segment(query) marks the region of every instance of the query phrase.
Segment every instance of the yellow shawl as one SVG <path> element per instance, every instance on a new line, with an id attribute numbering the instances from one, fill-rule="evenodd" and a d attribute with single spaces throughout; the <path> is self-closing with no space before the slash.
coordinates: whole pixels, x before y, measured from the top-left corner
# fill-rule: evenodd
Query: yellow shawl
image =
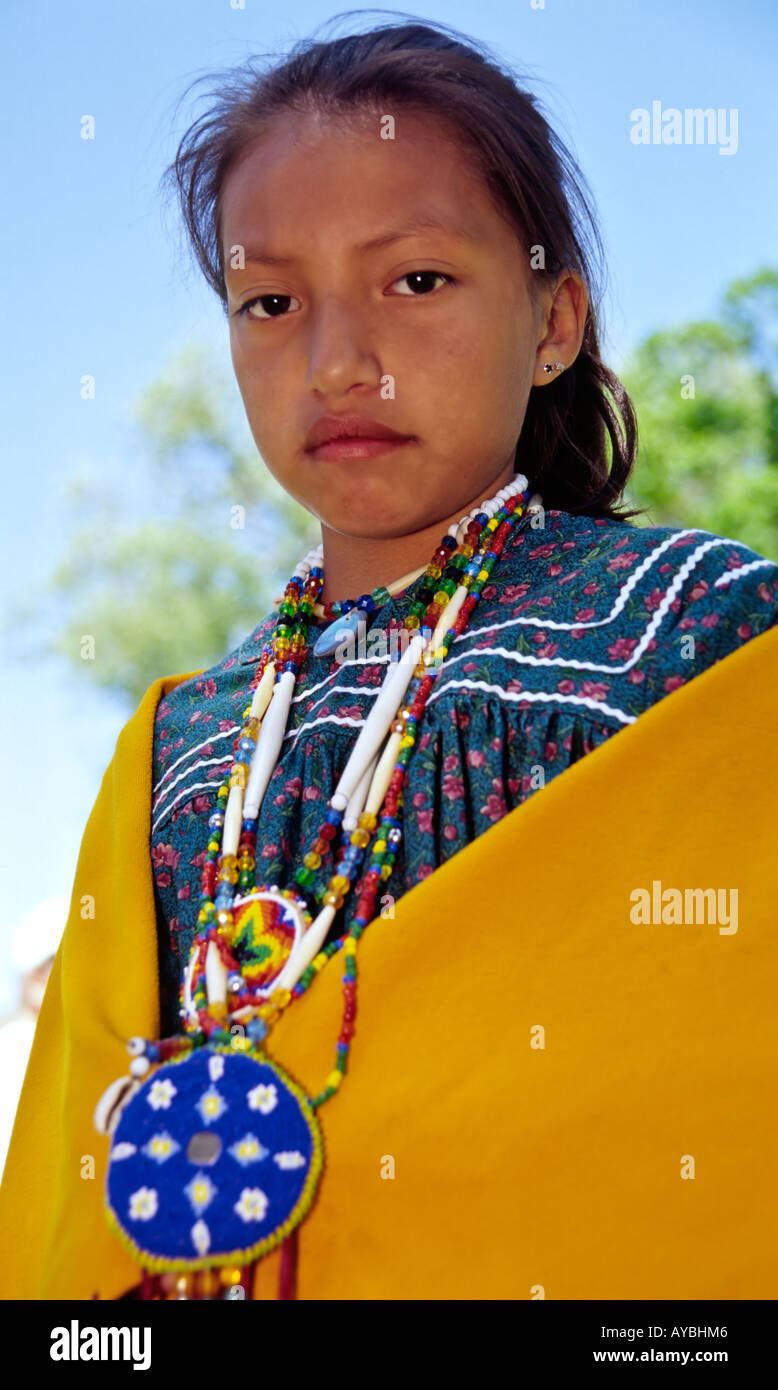
<path id="1" fill-rule="evenodd" d="M 396 903 L 394 918 L 375 919 L 360 942 L 357 1030 L 342 1091 L 320 1109 L 326 1165 L 314 1207 L 299 1229 L 299 1299 L 769 1299 L 778 1295 L 778 1235 L 775 982 L 778 964 L 774 877 L 778 767 L 774 693 L 778 686 L 778 629 L 769 630 L 669 696 L 495 825 Z M 153 721 L 158 700 L 185 676 L 155 681 L 123 730 L 84 834 L 68 923 L 43 1004 L 0 1192 L 2 1298 L 115 1299 L 139 1280 L 140 1272 L 105 1222 L 101 1200 L 109 1141 L 92 1129 L 92 1111 L 105 1086 L 127 1070 L 126 1039 L 158 1036 L 157 948 L 148 839 Z M 332 1068 L 342 1002 L 338 957 L 271 1033 L 269 1051 L 313 1095 Z M 719 920 L 635 922 L 636 889 L 669 903 L 669 889 L 720 889 L 728 916 L 738 889 L 737 931 Z M 279 1250 L 259 1263 L 254 1296 L 277 1298 Z"/>

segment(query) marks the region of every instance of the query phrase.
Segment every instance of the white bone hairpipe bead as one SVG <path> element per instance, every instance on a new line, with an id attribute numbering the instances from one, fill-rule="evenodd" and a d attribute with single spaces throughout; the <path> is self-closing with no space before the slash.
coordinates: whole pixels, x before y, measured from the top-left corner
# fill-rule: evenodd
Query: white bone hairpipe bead
<path id="1" fill-rule="evenodd" d="M 334 797 L 338 796 L 341 809 L 345 807 L 340 799 L 344 797 L 346 805 L 380 746 L 392 722 L 395 718 L 422 652 L 428 642 L 420 633 L 411 639 L 401 658 L 396 662 L 390 663 L 382 688 L 358 738 L 331 799 L 331 804 L 335 804 Z"/>
<path id="2" fill-rule="evenodd" d="M 284 671 L 273 688 L 273 696 L 260 728 L 257 744 L 252 760 L 244 802 L 243 813 L 245 817 L 253 817 L 257 815 L 271 776 L 275 768 L 283 741 L 295 683 L 295 672 Z"/>

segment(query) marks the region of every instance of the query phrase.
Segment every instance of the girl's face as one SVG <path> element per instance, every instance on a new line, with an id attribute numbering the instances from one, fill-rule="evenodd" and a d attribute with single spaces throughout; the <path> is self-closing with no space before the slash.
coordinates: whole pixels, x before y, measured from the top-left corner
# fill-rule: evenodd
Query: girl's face
<path id="1" fill-rule="evenodd" d="M 514 455 L 530 388 L 545 379 L 541 365 L 560 350 L 537 351 L 546 330 L 550 294 L 533 301 L 532 271 L 513 228 L 500 216 L 467 158 L 438 122 L 427 116 L 399 113 L 394 139 L 383 139 L 379 119 L 285 115 L 233 167 L 223 189 L 221 231 L 229 304 L 232 361 L 253 436 L 265 464 L 285 490 L 335 533 L 373 539 L 404 536 L 466 511 L 473 499 L 491 495 L 512 476 Z M 386 425 L 413 441 L 369 458 L 321 459 L 306 449 L 306 435 L 324 414 L 357 414 Z M 245 268 L 232 268 L 236 247 L 244 248 Z M 419 229 L 424 219 L 438 220 L 440 228 Z"/>

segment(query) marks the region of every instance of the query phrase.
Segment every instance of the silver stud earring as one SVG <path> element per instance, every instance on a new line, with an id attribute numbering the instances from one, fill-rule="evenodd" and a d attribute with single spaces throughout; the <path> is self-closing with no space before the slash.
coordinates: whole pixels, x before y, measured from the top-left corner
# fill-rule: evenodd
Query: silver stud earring
<path id="1" fill-rule="evenodd" d="M 544 363 L 544 370 L 546 373 L 550 373 L 555 370 L 562 372 L 565 368 L 565 364 L 559 361 L 553 364 L 549 363 Z"/>

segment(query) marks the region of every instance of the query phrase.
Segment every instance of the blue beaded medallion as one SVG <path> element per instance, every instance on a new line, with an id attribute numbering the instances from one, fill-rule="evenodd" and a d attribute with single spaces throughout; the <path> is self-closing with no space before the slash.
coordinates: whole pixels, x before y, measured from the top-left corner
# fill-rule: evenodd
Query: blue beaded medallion
<path id="1" fill-rule="evenodd" d="M 106 1179 L 106 1208 L 110 1223 L 146 1269 L 157 1271 L 187 1271 L 232 1263 L 245 1264 L 277 1246 L 302 1219 L 312 1203 L 322 1166 L 322 1140 L 316 1116 L 305 1093 L 269 1058 L 208 1043 L 182 1058 L 158 1066 L 124 1107 L 113 1135 Z"/>

